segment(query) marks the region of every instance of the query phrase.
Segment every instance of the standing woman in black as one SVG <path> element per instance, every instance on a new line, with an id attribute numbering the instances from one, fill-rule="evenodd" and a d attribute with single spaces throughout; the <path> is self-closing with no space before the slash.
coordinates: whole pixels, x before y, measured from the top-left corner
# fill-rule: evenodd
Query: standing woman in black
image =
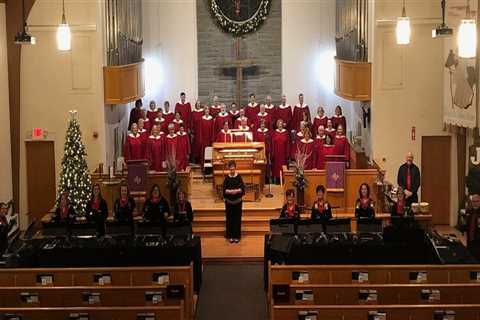
<path id="1" fill-rule="evenodd" d="M 101 193 L 100 185 L 97 183 L 93 185 L 91 198 L 87 206 L 87 220 L 95 224 L 96 225 L 97 233 L 101 236 L 105 235 L 105 222 L 108 216 L 108 206 L 106 202 L 102 196 Z"/>
<path id="2" fill-rule="evenodd" d="M 226 219 L 226 238 L 229 239 L 230 243 L 239 243 L 241 236 L 241 227 L 242 205 L 242 198 L 245 192 L 245 187 L 242 178 L 236 171 L 236 165 L 235 161 L 230 161 L 228 164 L 229 174 L 225 177 L 223 185 L 223 195 L 225 203 Z"/>
<path id="3" fill-rule="evenodd" d="M 120 197 L 115 201 L 114 206 L 114 217 L 117 222 L 131 223 L 133 226 L 133 213 L 136 207 L 135 200 L 130 195 L 129 190 L 127 184 L 120 184 Z"/>
<path id="4" fill-rule="evenodd" d="M 158 222 L 162 224 L 166 223 L 170 215 L 170 209 L 167 200 L 163 197 L 157 184 L 154 184 L 150 192 L 150 196 L 145 202 L 143 209 L 143 214 L 144 214 L 143 218 L 147 221 L 154 222 Z"/>

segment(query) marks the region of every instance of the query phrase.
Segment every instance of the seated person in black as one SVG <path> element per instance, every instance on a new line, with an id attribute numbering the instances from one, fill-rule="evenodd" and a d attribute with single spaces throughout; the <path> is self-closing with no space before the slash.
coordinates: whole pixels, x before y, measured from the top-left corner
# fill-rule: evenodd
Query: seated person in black
<path id="1" fill-rule="evenodd" d="M 114 219 L 118 222 L 133 223 L 133 213 L 136 207 L 135 200 L 130 196 L 128 187 L 125 183 L 120 186 L 120 198 L 115 201 L 114 206 Z"/>
<path id="2" fill-rule="evenodd" d="M 317 198 L 313 204 L 311 211 L 311 219 L 314 220 L 328 220 L 332 218 L 332 212 L 330 204 L 326 201 L 325 196 L 325 188 L 323 185 L 319 185 L 318 187 L 317 185 L 316 192 Z"/>
<path id="3" fill-rule="evenodd" d="M 168 218 L 170 214 L 170 211 L 168 203 L 164 197 L 161 194 L 159 186 L 156 184 L 153 185 L 150 193 L 150 197 L 146 200 L 143 208 L 144 220 L 154 222 L 166 223 Z"/>
<path id="4" fill-rule="evenodd" d="M 92 223 L 96 224 L 98 235 L 105 235 L 105 222 L 108 216 L 108 206 L 106 202 L 102 196 L 100 186 L 98 183 L 93 185 L 91 198 L 87 206 L 87 220 Z"/>
<path id="5" fill-rule="evenodd" d="M 194 222 L 193 221 L 193 212 L 191 204 L 187 199 L 184 191 L 180 190 L 177 195 L 177 201 L 175 205 L 174 212 L 174 218 L 175 222 L 183 222 L 187 221 L 190 223 Z"/>
<path id="6" fill-rule="evenodd" d="M 300 217 L 300 209 L 298 205 L 296 203 L 295 193 L 293 189 L 290 189 L 286 191 L 286 197 L 287 201 L 285 205 L 282 208 L 280 215 L 280 219 L 299 219 Z"/>
<path id="7" fill-rule="evenodd" d="M 8 210 L 9 206 L 5 203 L 1 202 L 3 203 L 0 203 L 0 254 L 3 254 L 8 247 L 8 239 L 9 225 L 7 217 Z"/>
<path id="8" fill-rule="evenodd" d="M 407 206 L 404 190 L 401 186 L 398 186 L 396 196 L 397 194 L 397 201 L 394 201 L 391 205 L 391 216 L 404 216 L 407 211 L 407 213 L 409 212 L 409 208 Z"/>
<path id="9" fill-rule="evenodd" d="M 52 221 L 56 223 L 65 223 L 69 224 L 74 222 L 75 218 L 75 211 L 73 207 L 70 203 L 68 198 L 69 196 L 68 192 L 63 192 L 60 196 L 59 202 L 52 218 Z"/>
<path id="10" fill-rule="evenodd" d="M 359 197 L 356 201 L 355 208 L 355 218 L 375 218 L 374 205 L 374 201 L 370 197 L 370 188 L 368 184 L 362 183 L 359 189 Z"/>

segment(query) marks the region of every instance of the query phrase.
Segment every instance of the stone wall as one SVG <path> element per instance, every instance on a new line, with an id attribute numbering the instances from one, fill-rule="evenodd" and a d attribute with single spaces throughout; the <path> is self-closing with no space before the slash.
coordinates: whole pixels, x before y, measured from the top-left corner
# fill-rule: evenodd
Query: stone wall
<path id="1" fill-rule="evenodd" d="M 282 94 L 281 25 L 281 0 L 273 0 L 269 16 L 257 32 L 246 35 L 241 41 L 241 58 L 253 59 L 255 66 L 244 70 L 242 85 L 242 105 L 247 104 L 249 93 L 255 92 L 258 100 L 263 102 L 266 95 L 272 95 L 274 103 L 279 103 Z M 200 101 L 211 103 L 213 96 L 217 95 L 221 101 L 230 104 L 235 98 L 235 70 L 224 70 L 223 65 L 227 62 L 233 60 L 235 56 L 233 36 L 222 31 L 215 23 L 208 6 L 209 0 L 197 0 L 198 82 L 198 94 Z"/>

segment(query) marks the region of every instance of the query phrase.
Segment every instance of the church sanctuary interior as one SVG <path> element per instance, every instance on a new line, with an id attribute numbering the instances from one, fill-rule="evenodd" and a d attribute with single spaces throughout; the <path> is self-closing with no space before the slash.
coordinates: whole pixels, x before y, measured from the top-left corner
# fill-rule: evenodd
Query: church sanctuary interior
<path id="1" fill-rule="evenodd" d="M 479 89 L 480 47 L 477 40 L 480 0 L 0 0 L 0 320 L 480 320 L 480 110 Z"/>

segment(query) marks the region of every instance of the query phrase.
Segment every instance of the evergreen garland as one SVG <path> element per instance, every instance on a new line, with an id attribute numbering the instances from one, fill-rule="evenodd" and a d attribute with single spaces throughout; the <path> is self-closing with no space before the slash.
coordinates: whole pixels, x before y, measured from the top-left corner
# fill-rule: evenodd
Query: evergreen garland
<path id="1" fill-rule="evenodd" d="M 64 156 L 62 160 L 61 167 L 60 181 L 58 186 L 57 207 L 59 204 L 61 193 L 67 192 L 69 201 L 75 211 L 77 216 L 81 216 L 85 215 L 87 205 L 90 198 L 91 186 L 91 181 L 86 160 L 86 155 L 85 147 L 82 142 L 82 137 L 79 124 L 76 118 L 77 110 L 70 111 L 70 118 L 66 134 L 64 149 Z"/>

